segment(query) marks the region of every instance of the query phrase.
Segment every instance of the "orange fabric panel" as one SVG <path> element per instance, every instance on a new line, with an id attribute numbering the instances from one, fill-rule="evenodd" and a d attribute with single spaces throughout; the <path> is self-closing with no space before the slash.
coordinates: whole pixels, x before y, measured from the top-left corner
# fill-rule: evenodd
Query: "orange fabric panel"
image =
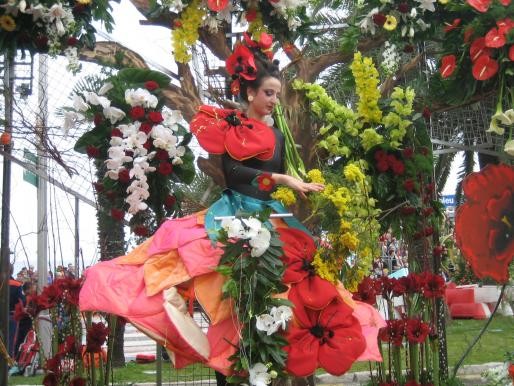
<path id="1" fill-rule="evenodd" d="M 116 264 L 125 265 L 139 265 L 143 264 L 147 261 L 149 257 L 147 251 L 152 242 L 153 237 L 150 237 L 141 244 L 139 245 L 129 253 L 127 255 L 119 257 L 115 260 Z"/>
<path id="2" fill-rule="evenodd" d="M 195 294 L 197 299 L 209 317 L 212 325 L 216 324 L 231 317 L 231 313 L 234 308 L 232 301 L 228 299 L 222 299 L 222 288 L 225 281 L 224 276 L 217 272 L 213 272 L 199 276 L 194 279 L 194 284 Z"/>
<path id="3" fill-rule="evenodd" d="M 147 296 L 152 296 L 163 290 L 188 280 L 191 278 L 188 274 L 185 266 L 179 256 L 177 250 L 170 250 L 169 252 L 162 254 L 155 255 L 148 259 L 144 265 L 144 277 L 146 288 L 146 292 Z"/>

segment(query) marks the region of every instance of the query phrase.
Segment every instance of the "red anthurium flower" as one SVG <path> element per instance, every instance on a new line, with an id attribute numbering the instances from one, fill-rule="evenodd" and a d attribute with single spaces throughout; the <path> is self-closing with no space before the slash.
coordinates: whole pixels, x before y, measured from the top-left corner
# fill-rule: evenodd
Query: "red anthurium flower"
<path id="1" fill-rule="evenodd" d="M 139 131 L 141 131 L 148 135 L 151 131 L 153 127 L 151 122 L 144 122 L 140 124 Z"/>
<path id="2" fill-rule="evenodd" d="M 357 291 L 353 293 L 353 299 L 367 303 L 373 306 L 376 302 L 377 293 L 375 289 L 374 281 L 371 277 L 366 277 L 358 284 Z"/>
<path id="3" fill-rule="evenodd" d="M 405 328 L 407 339 L 410 343 L 423 343 L 427 337 L 430 331 L 430 326 L 422 321 L 418 319 L 408 319 L 405 324 Z"/>
<path id="4" fill-rule="evenodd" d="M 506 6 L 510 5 L 511 1 L 512 0 L 499 0 L 502 5 Z"/>
<path id="5" fill-rule="evenodd" d="M 341 375 L 348 371 L 357 358 L 363 353 L 366 347 L 366 342 L 357 319 L 352 315 L 354 310 L 340 300 L 335 300 L 322 310 L 313 310 L 305 306 L 299 298 L 293 299 L 289 296 L 294 305 L 294 313 L 296 324 L 290 327 L 287 336 L 289 345 L 284 348 L 288 354 L 286 366 L 287 371 L 296 376 L 307 376 L 313 374 L 317 368 L 321 367 L 331 374 L 336 375 Z"/>
<path id="6" fill-rule="evenodd" d="M 447 55 L 441 58 L 441 65 L 439 70 L 441 75 L 443 78 L 447 78 L 452 75 L 456 67 L 456 56 L 454 55 Z"/>
<path id="7" fill-rule="evenodd" d="M 514 45 L 512 45 L 509 49 L 509 51 L 508 56 L 511 61 L 514 61 Z"/>
<path id="8" fill-rule="evenodd" d="M 302 300 L 303 304 L 313 309 L 321 309 L 328 305 L 331 301 L 339 295 L 334 285 L 316 275 L 312 262 L 316 248 L 311 236 L 302 231 L 292 228 L 279 228 L 280 239 L 284 244 L 283 246 L 284 254 L 282 258 L 285 266 L 285 272 L 283 278 L 285 284 L 296 283 L 291 289 L 290 293 L 298 293 Z"/>
<path id="9" fill-rule="evenodd" d="M 455 29 L 460 25 L 461 21 L 461 19 L 460 18 L 455 18 L 451 24 L 444 23 L 446 24 L 444 28 L 444 32 L 447 33 Z"/>
<path id="10" fill-rule="evenodd" d="M 215 12 L 219 12 L 225 9 L 228 3 L 228 0 L 208 0 L 207 3 L 209 9 Z"/>
<path id="11" fill-rule="evenodd" d="M 100 154 L 100 149 L 97 147 L 92 145 L 88 145 L 86 148 L 86 152 L 89 158 L 97 158 Z"/>
<path id="12" fill-rule="evenodd" d="M 513 20 L 509 18 L 504 18 L 506 19 L 499 20 L 496 22 L 498 29 L 499 33 L 505 35 L 513 28 L 514 28 L 514 22 Z"/>
<path id="13" fill-rule="evenodd" d="M 484 37 L 481 37 L 474 40 L 470 47 L 470 58 L 472 62 L 475 62 L 480 56 L 485 55 L 490 56 L 492 53 L 494 51 L 486 46 L 486 42 Z"/>
<path id="14" fill-rule="evenodd" d="M 104 325 L 105 324 L 101 323 L 94 323 L 88 328 L 86 338 L 86 352 L 91 352 L 93 353 L 101 351 L 101 346 L 105 343 L 107 336 L 110 332 L 109 328 Z"/>
<path id="15" fill-rule="evenodd" d="M 258 189 L 264 191 L 270 191 L 274 188 L 275 183 L 270 173 L 261 173 L 256 179 L 256 181 L 258 185 Z"/>
<path id="16" fill-rule="evenodd" d="M 503 164 L 498 165 L 489 165 L 479 172 L 470 174 L 463 182 L 463 187 L 467 201 L 457 209 L 455 228 L 456 241 L 462 253 L 471 266 L 475 274 L 480 278 L 489 277 L 499 282 L 505 282 L 509 279 L 508 267 L 514 256 L 514 167 Z"/>
<path id="17" fill-rule="evenodd" d="M 496 60 L 493 59 L 486 55 L 482 55 L 475 61 L 472 69 L 472 73 L 474 78 L 481 81 L 489 79 L 495 75 L 498 72 L 499 66 Z"/>
<path id="18" fill-rule="evenodd" d="M 485 36 L 485 45 L 488 47 L 495 48 L 499 48 L 503 47 L 506 43 L 506 39 L 504 34 L 500 33 L 498 29 L 493 27 L 489 30 Z"/>
<path id="19" fill-rule="evenodd" d="M 492 0 L 467 0 L 467 3 L 472 7 L 478 11 L 482 13 L 486 12 L 492 2 Z"/>
<path id="20" fill-rule="evenodd" d="M 231 75 L 238 74 L 242 77 L 247 80 L 254 80 L 256 77 L 256 68 L 254 56 L 249 48 L 242 44 L 237 44 L 237 45 L 233 53 L 227 58 L 226 63 L 226 68 L 227 72 Z"/>
<path id="21" fill-rule="evenodd" d="M 464 44 L 465 42 L 467 44 L 470 40 L 474 32 L 474 29 L 472 27 L 468 27 L 464 32 L 463 36 L 464 40 Z"/>
<path id="22" fill-rule="evenodd" d="M 381 341 L 388 342 L 392 343 L 395 346 L 401 346 L 403 339 L 405 335 L 405 322 L 400 319 L 396 320 L 386 320 L 387 326 L 380 329 L 378 337 Z"/>

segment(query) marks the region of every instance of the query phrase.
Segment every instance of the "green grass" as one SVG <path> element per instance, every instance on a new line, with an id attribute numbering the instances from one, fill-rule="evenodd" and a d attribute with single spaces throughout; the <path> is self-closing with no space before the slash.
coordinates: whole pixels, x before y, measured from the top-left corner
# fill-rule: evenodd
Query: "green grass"
<path id="1" fill-rule="evenodd" d="M 509 351 L 514 351 L 514 318 L 510 317 L 496 316 L 488 329 L 466 360 L 463 364 L 477 364 L 491 362 L 503 362 L 505 353 Z M 450 367 L 455 365 L 469 344 L 479 332 L 486 320 L 453 320 L 448 322 L 447 327 L 448 353 Z M 155 363 L 145 364 L 128 363 L 124 368 L 115 369 L 113 378 L 116 384 L 123 385 L 128 385 L 134 382 L 150 382 L 155 381 L 155 373 L 156 367 Z M 163 362 L 163 381 L 183 381 L 201 377 L 208 378 L 210 370 L 200 365 L 189 366 L 188 368 L 176 371 L 172 368 L 168 362 Z M 26 377 L 18 376 L 10 378 L 9 385 L 41 385 L 42 377 Z M 351 370 L 352 372 L 369 370 L 368 362 L 354 364 Z"/>

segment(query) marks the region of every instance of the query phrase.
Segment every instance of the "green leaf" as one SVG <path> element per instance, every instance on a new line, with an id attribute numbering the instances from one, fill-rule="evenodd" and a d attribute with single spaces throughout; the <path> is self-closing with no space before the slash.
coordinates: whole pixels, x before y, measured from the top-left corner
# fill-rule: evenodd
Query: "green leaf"
<path id="1" fill-rule="evenodd" d="M 106 139 L 106 133 L 104 129 L 100 127 L 96 127 L 91 130 L 85 133 L 78 139 L 74 146 L 74 150 L 80 153 L 86 153 L 87 146 L 91 145 L 96 146 L 100 146 L 105 143 Z"/>
<path id="2" fill-rule="evenodd" d="M 160 88 L 164 88 L 168 86 L 170 82 L 170 78 L 166 75 L 160 72 L 155 71 L 146 69 L 130 68 L 126 68 L 119 71 L 117 75 L 117 78 L 127 83 L 132 84 L 142 84 L 148 81 L 153 80 L 159 84 Z"/>

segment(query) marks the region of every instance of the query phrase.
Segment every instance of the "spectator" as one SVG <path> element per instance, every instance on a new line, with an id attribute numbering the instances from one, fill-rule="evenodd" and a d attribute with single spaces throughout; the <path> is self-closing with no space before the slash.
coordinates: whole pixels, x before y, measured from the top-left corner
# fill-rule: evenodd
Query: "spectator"
<path id="1" fill-rule="evenodd" d="M 23 342 L 27 334 L 32 327 L 32 320 L 28 314 L 18 322 L 16 339 L 14 347 L 14 354 L 17 355 L 20 346 Z M 22 285 L 22 289 L 24 297 L 23 306 L 25 308 L 30 300 L 30 298 L 36 294 L 35 285 L 31 281 L 27 281 Z"/>
<path id="2" fill-rule="evenodd" d="M 11 357 L 14 355 L 14 347 L 16 334 L 16 330 L 17 324 L 13 317 L 16 304 L 21 301 L 24 302 L 25 300 L 22 289 L 22 283 L 18 281 L 13 278 L 14 268 L 12 264 L 10 266 L 9 295 L 9 307 L 8 344 L 8 352 Z"/>

